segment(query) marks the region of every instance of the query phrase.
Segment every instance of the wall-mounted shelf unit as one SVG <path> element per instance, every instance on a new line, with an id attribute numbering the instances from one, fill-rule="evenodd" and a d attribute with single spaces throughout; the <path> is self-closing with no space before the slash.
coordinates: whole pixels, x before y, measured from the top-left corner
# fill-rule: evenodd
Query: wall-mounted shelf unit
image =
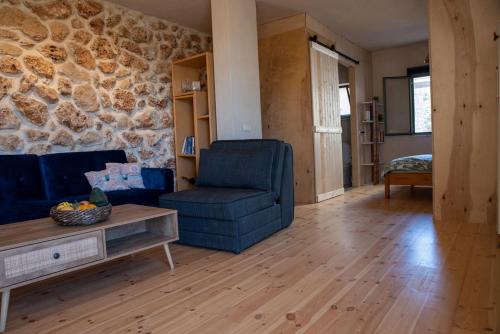
<path id="1" fill-rule="evenodd" d="M 212 53 L 207 52 L 173 62 L 172 71 L 174 134 L 176 161 L 176 172 L 177 190 L 183 190 L 191 188 L 197 175 L 200 148 L 209 148 L 212 141 L 216 139 L 215 97 L 214 92 L 213 57 Z M 201 81 L 201 91 L 188 91 L 182 90 L 185 82 Z"/>
<path id="2" fill-rule="evenodd" d="M 363 107 L 361 113 L 358 118 L 360 121 L 360 136 L 359 141 L 361 145 L 360 153 L 361 157 L 361 161 L 360 165 L 362 166 L 361 184 L 379 184 L 381 176 L 381 167 L 384 163 L 380 161 L 380 156 L 381 146 L 385 140 L 383 113 L 383 105 L 375 100 L 371 100 L 363 103 Z"/>

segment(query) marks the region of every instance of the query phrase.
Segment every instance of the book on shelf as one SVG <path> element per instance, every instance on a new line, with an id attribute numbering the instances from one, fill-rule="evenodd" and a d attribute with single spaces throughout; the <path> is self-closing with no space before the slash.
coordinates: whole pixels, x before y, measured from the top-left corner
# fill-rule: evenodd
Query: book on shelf
<path id="1" fill-rule="evenodd" d="M 379 143 L 384 143 L 385 139 L 385 135 L 384 131 L 379 131 L 377 134 L 376 142 Z"/>
<path id="2" fill-rule="evenodd" d="M 194 136 L 189 136 L 184 139 L 184 140 L 182 148 L 182 154 L 189 155 L 194 155 L 195 153 L 195 140 Z"/>

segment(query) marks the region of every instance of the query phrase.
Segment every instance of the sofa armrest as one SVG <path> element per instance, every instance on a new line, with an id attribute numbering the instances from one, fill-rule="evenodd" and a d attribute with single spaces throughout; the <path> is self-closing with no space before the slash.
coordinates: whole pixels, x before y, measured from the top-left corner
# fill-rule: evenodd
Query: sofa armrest
<path id="1" fill-rule="evenodd" d="M 279 201 L 280 202 L 282 214 L 281 213 L 282 226 L 283 228 L 289 226 L 293 222 L 294 218 L 294 185 L 293 162 L 293 152 L 291 144 L 285 144 L 285 154 L 283 170 L 283 175 L 281 185 L 281 193 Z"/>
<path id="2" fill-rule="evenodd" d="M 147 189 L 163 190 L 167 193 L 173 192 L 174 188 L 174 174 L 171 169 L 163 168 L 142 168 L 142 172 L 141 172 L 143 179 L 146 190 Z"/>

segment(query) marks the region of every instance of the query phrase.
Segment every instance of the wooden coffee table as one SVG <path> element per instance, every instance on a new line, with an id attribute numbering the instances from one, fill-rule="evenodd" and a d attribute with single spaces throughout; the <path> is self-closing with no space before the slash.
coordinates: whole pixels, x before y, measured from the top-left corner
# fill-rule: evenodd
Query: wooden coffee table
<path id="1" fill-rule="evenodd" d="M 0 332 L 5 332 L 10 294 L 11 290 L 28 284 L 88 267 L 158 246 L 163 246 L 171 271 L 174 266 L 168 243 L 178 240 L 177 211 L 173 210 L 135 205 L 124 205 L 114 207 L 111 215 L 107 221 L 94 225 L 82 227 L 65 227 L 57 225 L 51 218 L 47 218 L 0 226 L 0 289 L 2 293 L 0 319 Z"/>

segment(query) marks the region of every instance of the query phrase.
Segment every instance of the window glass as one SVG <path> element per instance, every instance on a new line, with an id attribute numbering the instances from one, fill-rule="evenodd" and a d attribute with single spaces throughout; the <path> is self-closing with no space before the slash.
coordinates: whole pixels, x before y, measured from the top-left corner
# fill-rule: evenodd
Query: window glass
<path id="1" fill-rule="evenodd" d="M 339 95 L 340 105 L 341 115 L 350 115 L 351 111 L 350 109 L 349 92 L 349 87 L 347 86 L 343 86 L 339 88 Z"/>
<path id="2" fill-rule="evenodd" d="M 414 133 L 427 133 L 432 132 L 431 107 L 431 99 L 430 80 L 430 76 L 423 76 L 421 77 L 416 77 L 412 78 L 412 96 L 413 106 L 414 128 Z"/>

